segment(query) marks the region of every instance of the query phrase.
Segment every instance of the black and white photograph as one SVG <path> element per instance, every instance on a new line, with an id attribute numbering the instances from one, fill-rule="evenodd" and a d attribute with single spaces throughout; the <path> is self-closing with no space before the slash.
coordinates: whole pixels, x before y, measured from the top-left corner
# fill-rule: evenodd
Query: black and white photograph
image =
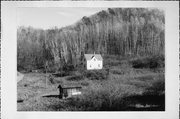
<path id="1" fill-rule="evenodd" d="M 165 111 L 165 23 L 165 14 L 162 9 L 154 8 L 22 8 L 18 10 L 17 20 L 18 21 L 17 36 L 17 110 L 19 111 Z"/>
<path id="2" fill-rule="evenodd" d="M 37 119 L 41 118 L 46 119 L 85 119 L 83 118 L 92 119 L 117 119 L 121 118 L 132 119 L 160 119 L 175 119 L 179 117 L 179 64 L 179 35 L 179 24 L 178 20 L 179 6 L 173 2 L 160 2 L 110 1 L 48 1 L 38 1 L 30 2 L 3 2 L 2 7 L 2 27 L 1 31 L 2 35 L 2 58 L 1 65 L 2 69 L 1 92 L 1 114 L 3 119 Z"/>

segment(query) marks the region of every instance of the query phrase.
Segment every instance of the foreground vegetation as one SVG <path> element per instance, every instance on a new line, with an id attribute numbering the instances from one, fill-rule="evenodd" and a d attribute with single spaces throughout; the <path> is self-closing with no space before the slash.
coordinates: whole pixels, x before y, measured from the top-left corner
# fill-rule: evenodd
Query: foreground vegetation
<path id="1" fill-rule="evenodd" d="M 164 65 L 164 57 L 162 56 L 149 57 L 139 58 L 125 58 L 119 59 L 119 57 L 113 56 L 113 61 L 111 56 L 107 56 L 104 62 L 104 69 L 97 71 L 85 71 L 80 69 L 76 69 L 65 73 L 61 72 L 59 76 L 57 73 L 50 78 L 50 73 L 46 74 L 42 73 L 25 73 L 24 79 L 18 83 L 18 102 L 17 109 L 20 111 L 140 111 L 138 110 L 145 111 L 151 110 L 154 111 L 161 111 L 165 110 L 165 88 Z M 57 88 L 58 84 L 63 82 L 76 82 L 82 86 L 82 95 L 70 98 L 63 100 L 58 98 L 58 90 Z M 46 78 L 48 79 L 46 83 Z"/>

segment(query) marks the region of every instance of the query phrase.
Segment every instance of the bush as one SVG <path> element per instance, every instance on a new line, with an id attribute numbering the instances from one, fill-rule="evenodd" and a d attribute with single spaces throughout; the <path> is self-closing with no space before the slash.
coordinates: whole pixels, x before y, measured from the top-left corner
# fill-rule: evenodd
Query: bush
<path id="1" fill-rule="evenodd" d="M 164 89 L 165 91 L 163 76 L 159 76 L 158 78 L 153 80 L 151 85 L 150 85 L 143 94 L 139 93 L 134 90 L 133 86 L 129 85 L 125 85 L 115 81 L 106 80 L 103 85 L 95 84 L 91 85 L 91 88 L 86 89 L 83 94 L 78 97 L 74 97 L 69 100 L 68 100 L 67 104 L 71 106 L 70 110 L 74 110 L 93 111 L 115 111 L 140 110 L 139 108 L 131 107 L 132 105 L 139 104 L 145 105 L 147 104 L 151 105 L 156 104 L 154 105 L 159 105 L 159 107 L 153 109 L 152 107 L 146 109 L 149 110 L 164 110 Z"/>
<path id="2" fill-rule="evenodd" d="M 132 61 L 132 66 L 135 68 L 150 68 L 151 69 L 163 67 L 165 66 L 164 63 L 164 56 L 162 55 L 158 56 L 156 56 L 141 58 L 137 59 Z"/>
<path id="3" fill-rule="evenodd" d="M 87 70 L 83 72 L 83 75 L 87 78 L 91 80 L 103 80 L 107 78 L 108 72 L 109 71 L 103 70 Z"/>
<path id="4" fill-rule="evenodd" d="M 75 67 L 71 64 L 68 64 L 64 65 L 62 69 L 63 71 L 67 72 L 75 70 Z"/>
<path id="5" fill-rule="evenodd" d="M 68 105 L 70 105 L 73 107 L 70 109 L 74 110 L 78 109 L 77 108 L 84 111 L 117 111 L 126 110 L 129 104 L 125 99 L 124 101 L 124 97 L 128 96 L 128 95 L 130 92 L 130 90 L 125 90 L 131 88 L 128 86 L 125 87 L 127 88 L 123 88 L 119 85 L 121 84 L 114 84 L 115 83 L 114 81 L 112 86 L 112 83 L 107 83 L 107 85 L 103 86 L 99 85 L 93 86 L 91 89 L 83 91 L 86 92 L 82 95 L 78 97 L 74 97 L 72 98 L 68 101 Z"/>
<path id="6" fill-rule="evenodd" d="M 88 86 L 89 85 L 89 81 L 88 83 L 86 80 L 80 83 L 82 84 L 80 85 L 84 86 Z"/>
<path id="7" fill-rule="evenodd" d="M 152 83 L 149 87 L 147 87 L 144 93 L 145 94 L 157 95 L 161 95 L 164 94 L 165 90 L 165 81 L 164 74 L 163 76 L 159 76 L 158 79 L 154 79 Z"/>
<path id="8" fill-rule="evenodd" d="M 49 75 L 49 77 L 48 78 L 51 84 L 55 84 L 54 77 L 53 75 Z"/>
<path id="9" fill-rule="evenodd" d="M 118 60 L 116 56 L 107 56 L 104 58 L 104 62 L 103 63 L 105 67 L 108 67 L 121 65 L 121 61 L 119 59 Z"/>
<path id="10" fill-rule="evenodd" d="M 111 69 L 111 73 L 115 74 L 124 75 L 126 73 L 120 69 L 113 69 L 112 71 Z"/>

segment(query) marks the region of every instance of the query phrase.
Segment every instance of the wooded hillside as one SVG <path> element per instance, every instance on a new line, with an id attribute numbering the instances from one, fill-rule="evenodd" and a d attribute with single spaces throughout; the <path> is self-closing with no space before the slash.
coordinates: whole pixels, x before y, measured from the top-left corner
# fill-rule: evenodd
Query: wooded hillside
<path id="1" fill-rule="evenodd" d="M 131 8 L 110 8 L 105 11 L 101 11 L 93 15 L 88 17 L 84 16 L 81 20 L 74 24 L 60 29 L 57 28 L 45 30 L 39 29 L 35 29 L 31 27 L 19 27 L 17 31 L 17 65 L 18 70 L 22 70 L 43 69 L 46 63 L 53 71 L 63 68 L 68 65 L 75 67 L 81 62 L 82 56 L 86 53 L 91 53 L 95 52 L 103 55 L 117 55 L 121 57 L 129 55 L 134 56 L 164 55 L 165 45 L 165 19 L 164 12 L 157 9 Z"/>

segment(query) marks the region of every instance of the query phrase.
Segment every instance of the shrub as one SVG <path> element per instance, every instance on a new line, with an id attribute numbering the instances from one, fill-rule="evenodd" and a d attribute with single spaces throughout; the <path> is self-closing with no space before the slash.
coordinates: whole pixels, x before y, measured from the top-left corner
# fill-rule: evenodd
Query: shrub
<path id="1" fill-rule="evenodd" d="M 69 72 L 69 75 L 66 79 L 70 81 L 76 81 L 84 79 L 84 75 L 83 77 L 82 73 L 79 72 L 81 71 L 71 71 L 73 72 Z"/>
<path id="2" fill-rule="evenodd" d="M 83 75 L 87 78 L 91 80 L 102 80 L 107 78 L 108 72 L 109 71 L 103 70 L 87 70 L 83 72 Z"/>
<path id="3" fill-rule="evenodd" d="M 72 110 L 80 109 L 84 111 L 115 111 L 126 110 L 129 104 L 130 103 L 125 100 L 124 101 L 124 97 L 131 95 L 132 92 L 133 94 L 132 87 L 133 86 L 127 85 L 123 85 L 119 82 L 120 83 L 114 82 L 112 82 L 108 80 L 106 80 L 103 85 L 99 84 L 92 84 L 90 88 L 84 90 L 82 95 L 78 96 L 80 97 L 75 97 L 71 98 L 68 102 L 68 105 L 70 105 Z"/>
<path id="4" fill-rule="evenodd" d="M 54 79 L 55 78 L 51 75 L 50 74 L 48 78 L 51 84 L 55 84 Z"/>
<path id="5" fill-rule="evenodd" d="M 121 63 L 120 60 L 116 59 L 112 57 L 110 58 L 106 58 L 108 59 L 104 58 L 104 62 L 103 62 L 105 67 L 113 66 L 117 66 L 122 64 Z"/>
<path id="6" fill-rule="evenodd" d="M 67 64 L 63 66 L 62 70 L 66 72 L 72 71 L 76 68 L 71 64 Z"/>
<path id="7" fill-rule="evenodd" d="M 160 75 L 155 79 L 153 80 L 152 84 L 148 87 L 146 89 L 144 93 L 145 94 L 160 95 L 164 94 L 165 90 L 165 80 L 164 75 Z"/>
<path id="8" fill-rule="evenodd" d="M 158 76 L 152 79 L 152 77 L 148 77 L 152 80 L 148 80 L 151 85 L 147 85 L 148 87 L 146 88 L 144 93 L 138 91 L 134 89 L 137 86 L 126 84 L 128 85 L 126 85 L 120 82 L 122 81 L 116 80 L 106 80 L 97 84 L 94 83 L 90 85 L 90 87 L 86 89 L 84 89 L 83 94 L 78 97 L 73 97 L 72 99 L 68 100 L 67 105 L 69 105 L 72 107 L 69 109 L 74 110 L 93 111 L 119 111 L 124 110 L 122 111 L 131 110 L 140 110 L 137 108 L 131 107 L 132 105 L 139 104 L 144 104 L 142 105 L 151 104 L 156 104 L 160 106 L 161 107 L 154 108 L 154 110 L 162 110 L 164 109 L 163 104 L 164 106 L 164 92 L 165 88 L 164 81 L 164 75 L 158 75 Z M 146 110 L 153 110 L 153 108 L 149 108 Z"/>
<path id="9" fill-rule="evenodd" d="M 151 68 L 152 69 L 157 68 L 164 67 L 164 56 L 162 55 L 158 56 L 156 56 L 141 58 L 137 59 L 132 61 L 132 66 L 135 68 Z"/>
<path id="10" fill-rule="evenodd" d="M 124 71 L 123 71 L 120 69 L 114 69 L 110 71 L 112 72 L 110 73 L 122 75 L 125 74 Z"/>
<path id="11" fill-rule="evenodd" d="M 88 86 L 89 85 L 89 81 L 88 83 L 86 80 L 80 83 L 82 84 L 80 85 L 84 86 Z"/>

